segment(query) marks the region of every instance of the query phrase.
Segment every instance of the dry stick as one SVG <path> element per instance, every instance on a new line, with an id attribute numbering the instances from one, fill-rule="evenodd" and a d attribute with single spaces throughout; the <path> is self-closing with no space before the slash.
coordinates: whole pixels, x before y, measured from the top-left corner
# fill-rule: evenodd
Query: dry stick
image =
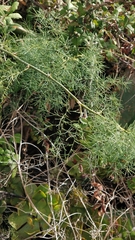
<path id="1" fill-rule="evenodd" d="M 48 74 L 44 72 L 38 68 L 27 62 L 23 60 L 14 54 L 2 48 L 0 48 L 0 50 L 6 53 L 16 59 L 24 64 L 29 68 L 31 68 L 39 72 L 43 75 L 45 76 L 54 82 L 58 85 L 62 87 L 60 88 L 63 88 L 67 94 L 68 94 L 76 101 L 80 108 L 80 112 L 82 112 L 82 106 L 85 110 L 86 109 L 90 112 L 98 116 L 99 116 L 105 120 L 111 121 L 105 117 L 98 112 L 96 112 L 88 107 L 88 106 L 84 104 L 73 94 L 61 83 L 52 77 L 51 74 Z M 127 131 L 118 124 L 116 125 L 118 126 L 120 130 L 125 131 Z"/>
<path id="2" fill-rule="evenodd" d="M 31 199 L 31 198 L 28 193 L 26 189 L 26 187 L 23 179 L 23 175 L 21 169 L 20 165 L 21 166 L 20 162 L 21 154 L 22 143 L 22 139 L 21 138 L 20 144 L 18 158 L 18 162 L 17 162 L 19 174 L 22 185 L 26 196 L 28 200 L 31 205 L 31 206 L 35 211 L 48 226 L 48 229 L 50 226 L 50 231 L 54 229 L 53 228 L 47 221 L 43 216 L 43 215 L 36 207 Z M 22 122 L 21 120 L 21 124 L 22 126 Z M 22 137 L 22 134 L 21 135 Z"/>
<path id="3" fill-rule="evenodd" d="M 109 226 L 108 230 L 103 240 L 106 240 L 107 239 L 109 234 L 111 230 L 115 225 L 116 223 L 117 225 L 117 222 L 124 214 L 130 210 L 130 207 L 123 212 L 125 213 L 123 213 L 115 219 L 113 223 Z"/>

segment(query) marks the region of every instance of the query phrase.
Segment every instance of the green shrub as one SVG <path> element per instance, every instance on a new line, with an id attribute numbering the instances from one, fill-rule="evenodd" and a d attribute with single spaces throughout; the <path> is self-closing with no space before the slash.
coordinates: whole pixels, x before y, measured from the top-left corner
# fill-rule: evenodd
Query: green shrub
<path id="1" fill-rule="evenodd" d="M 102 116 L 97 119 L 92 117 L 89 124 L 90 124 L 85 142 L 82 142 L 87 149 L 92 149 L 92 162 L 95 167 L 95 162 L 101 166 L 105 166 L 110 162 L 111 165 L 120 158 L 122 162 L 124 156 L 116 151 L 119 145 L 119 150 L 122 151 L 122 146 L 124 147 L 122 142 L 118 143 L 121 137 L 121 133 L 117 129 L 117 119 L 121 105 L 117 97 L 117 92 L 110 90 L 112 85 L 120 89 L 126 86 L 122 79 L 113 78 L 105 78 L 103 75 L 103 64 L 99 47 L 92 39 L 90 46 L 83 48 L 74 53 L 74 47 L 66 36 L 66 32 L 58 31 L 56 35 L 56 27 L 57 25 L 59 30 L 59 23 L 54 20 L 50 27 L 50 31 L 45 31 L 41 33 L 35 34 L 33 36 L 29 35 L 17 40 L 12 38 L 8 43 L 8 50 L 20 58 L 21 59 L 16 61 L 7 55 L 0 68 L 2 78 L 2 85 L 6 84 L 7 78 L 11 79 L 7 85 L 7 94 L 11 94 L 12 98 L 11 102 L 14 108 L 18 108 L 21 104 L 27 103 L 34 108 L 34 114 L 38 117 L 38 121 L 43 120 L 47 112 L 54 114 L 54 112 L 59 112 L 65 109 L 69 112 L 75 105 L 75 103 L 71 104 L 72 98 L 62 87 L 56 83 L 60 83 L 93 111 Z M 96 146 L 96 142 L 103 140 L 103 135 L 105 140 L 98 145 L 100 146 Z M 56 82 L 55 82 L 48 78 L 51 76 L 58 81 Z M 85 132 L 85 125 L 87 121 L 81 131 L 82 131 L 82 136 Z M 74 137 L 76 142 L 78 140 L 75 133 Z M 46 75 L 42 74 L 40 71 L 44 71 Z M 110 156 L 110 150 L 112 150 L 112 154 Z M 114 148 L 110 147 L 113 143 Z M 78 106 L 75 111 L 79 110 Z M 61 136 L 61 132 L 57 133 Z M 116 152 L 119 156 L 115 156 Z M 120 163 L 118 168 L 122 165 Z M 29 66 L 30 63 L 33 67 Z M 25 64 L 22 63 L 23 60 Z"/>
<path id="2" fill-rule="evenodd" d="M 32 37 L 28 35 L 22 39 L 9 43 L 9 50 L 13 52 L 23 60 L 50 75 L 65 86 L 69 90 L 84 103 L 96 111 L 103 111 L 105 115 L 111 111 L 116 114 L 118 113 L 120 105 L 116 97 L 116 94 L 109 95 L 108 91 L 111 85 L 115 85 L 120 87 L 124 85 L 121 79 L 113 79 L 103 77 L 102 73 L 103 71 L 103 65 L 99 47 L 91 40 L 91 46 L 83 49 L 76 54 L 74 52 L 74 48 L 68 39 L 64 37 L 62 33 L 55 37 L 51 37 L 51 35 L 44 31 L 44 34 L 36 34 Z M 37 71 L 25 65 L 18 61 L 16 63 L 7 57 L 6 61 L 3 60 L 1 68 L 0 67 L 2 85 L 10 86 L 8 90 L 8 94 L 14 95 L 13 100 L 19 95 L 20 103 L 27 101 L 27 99 L 31 98 L 38 112 L 42 113 L 46 110 L 48 105 L 53 109 L 57 111 L 63 108 L 67 108 L 69 103 L 70 96 L 68 96 L 62 88 Z M 9 79 L 7 84 L 7 78 Z M 9 84 L 11 80 L 12 84 Z"/>
<path id="3" fill-rule="evenodd" d="M 114 120 L 109 122 L 108 123 L 108 119 L 102 119 L 98 116 L 91 116 L 86 119 L 81 120 L 80 123 L 75 123 L 74 125 L 77 130 L 78 134 L 78 139 L 85 151 L 81 153 L 81 152 L 77 153 L 68 159 L 67 164 L 72 167 L 71 171 L 74 175 L 78 172 L 79 174 L 79 167 L 81 163 L 83 171 L 80 171 L 80 175 L 83 173 L 88 174 L 92 171 L 93 167 L 97 170 L 100 176 L 104 177 L 108 175 L 108 178 L 112 174 L 114 174 L 115 180 L 119 179 L 116 177 L 119 176 L 122 171 L 131 172 L 134 167 L 134 160 L 135 152 L 134 147 L 135 131 L 133 125 L 126 131 L 121 129 Z M 76 164 L 73 162 L 76 161 Z"/>

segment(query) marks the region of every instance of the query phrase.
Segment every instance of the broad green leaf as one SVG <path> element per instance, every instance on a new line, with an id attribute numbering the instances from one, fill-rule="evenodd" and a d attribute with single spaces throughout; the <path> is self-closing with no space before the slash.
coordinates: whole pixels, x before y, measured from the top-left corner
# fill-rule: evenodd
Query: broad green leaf
<path id="1" fill-rule="evenodd" d="M 21 139 L 21 134 L 20 133 L 16 133 L 14 136 L 15 141 L 16 143 L 20 143 Z"/>
<path id="2" fill-rule="evenodd" d="M 26 189 L 26 191 L 30 197 L 33 197 L 33 195 L 35 192 L 35 191 L 37 188 L 36 184 L 29 184 L 31 185 L 27 185 L 25 191 Z"/>
<path id="3" fill-rule="evenodd" d="M 13 13 L 14 11 L 18 9 L 19 3 L 20 2 L 14 2 L 11 7 L 10 7 L 8 11 L 9 13 Z"/>
<path id="4" fill-rule="evenodd" d="M 117 238 L 113 238 L 112 240 L 123 240 L 123 238 L 119 237 L 115 237 Z"/>
<path id="5" fill-rule="evenodd" d="M 31 226 L 33 226 L 33 218 L 28 216 L 27 219 L 27 223 Z"/>
<path id="6" fill-rule="evenodd" d="M 59 204 L 55 205 L 53 208 L 56 212 L 60 210 L 61 209 L 61 205 Z"/>
<path id="7" fill-rule="evenodd" d="M 35 201 L 36 202 L 40 201 L 41 199 L 45 198 L 44 191 L 43 193 L 40 189 L 39 191 L 35 191 L 37 192 L 33 194 L 33 198 Z"/>
<path id="8" fill-rule="evenodd" d="M 4 150 L 4 149 L 0 147 L 0 154 L 3 155 L 5 151 Z"/>
<path id="9" fill-rule="evenodd" d="M 17 230 L 23 225 L 26 223 L 27 223 L 27 214 L 23 214 L 23 213 L 19 216 L 18 214 L 14 212 L 14 213 L 11 214 L 8 219 L 9 224 L 15 229 Z"/>
<path id="10" fill-rule="evenodd" d="M 46 200 L 42 198 L 39 202 L 35 202 L 35 205 L 36 207 L 41 213 L 46 215 L 46 217 L 49 213 L 50 215 L 50 209 L 48 205 L 47 204 Z M 39 217 L 40 219 L 40 216 Z"/>
<path id="11" fill-rule="evenodd" d="M 6 142 L 4 138 L 0 138 L 0 145 L 6 144 Z"/>
<path id="12" fill-rule="evenodd" d="M 12 18 L 8 17 L 5 18 L 6 22 L 6 25 L 12 25 L 13 23 L 13 22 Z"/>
<path id="13" fill-rule="evenodd" d="M 21 181 L 20 182 L 20 177 L 18 177 L 17 174 L 15 178 L 11 178 L 8 186 L 7 191 L 11 191 L 17 195 L 20 196 L 24 196 L 24 192 Z"/>
<path id="14" fill-rule="evenodd" d="M 45 194 L 42 190 L 39 190 L 40 194 L 43 198 L 46 198 L 47 194 L 46 196 L 46 192 Z"/>
<path id="15" fill-rule="evenodd" d="M 40 191 L 45 192 L 43 193 L 47 194 L 49 190 L 49 188 L 48 184 L 43 184 L 39 186 L 38 186 L 35 191 L 35 193 L 39 192 Z"/>
<path id="16" fill-rule="evenodd" d="M 50 214 L 49 214 L 46 219 L 46 221 L 45 221 L 41 219 L 40 220 L 40 227 L 44 230 L 48 229 L 48 226 L 50 222 L 51 216 Z"/>
<path id="17" fill-rule="evenodd" d="M 52 196 L 51 202 L 53 205 L 57 205 L 59 202 L 59 194 L 57 193 L 53 193 Z"/>
<path id="18" fill-rule="evenodd" d="M 11 6 L 7 5 L 0 5 L 0 12 L 4 11 L 8 11 L 9 10 Z"/>
<path id="19" fill-rule="evenodd" d="M 19 19 L 23 17 L 18 13 L 12 13 L 7 16 L 14 19 Z"/>
<path id="20" fill-rule="evenodd" d="M 16 176 L 18 168 L 16 167 L 18 166 L 13 167 L 12 165 L 12 178 L 14 178 Z"/>
<path id="21" fill-rule="evenodd" d="M 13 239 L 17 240 L 21 240 L 19 239 L 24 240 L 28 238 L 31 239 L 34 239 L 29 237 L 36 233 L 40 232 L 39 222 L 35 219 L 33 221 L 33 226 L 30 226 L 26 221 L 26 225 L 25 223 L 20 229 L 19 228 L 16 234 L 18 236 Z"/>
<path id="22" fill-rule="evenodd" d="M 29 32 L 20 25 L 16 23 L 13 23 L 11 27 L 12 27 L 12 31 L 15 31 L 19 33 L 24 33 L 25 34 Z"/>
<path id="23" fill-rule="evenodd" d="M 4 212 L 7 207 L 6 201 L 4 200 L 0 200 L 0 214 Z"/>
<path id="24" fill-rule="evenodd" d="M 26 201 L 22 201 L 17 205 L 18 211 L 18 216 L 21 216 L 23 213 L 24 212 L 27 214 L 25 215 L 32 214 L 33 216 L 34 212 L 33 210 L 32 212 L 32 208 L 30 204 Z"/>

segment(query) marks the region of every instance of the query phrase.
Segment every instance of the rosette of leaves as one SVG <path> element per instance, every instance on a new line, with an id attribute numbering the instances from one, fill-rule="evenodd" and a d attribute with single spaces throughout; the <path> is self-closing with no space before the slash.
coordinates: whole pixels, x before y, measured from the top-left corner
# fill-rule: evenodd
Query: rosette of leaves
<path id="1" fill-rule="evenodd" d="M 15 150 L 13 146 L 13 141 L 15 144 L 20 143 L 21 135 L 19 134 L 15 134 L 14 137 L 10 137 L 8 142 L 6 139 L 7 138 L 1 137 L 0 140 L 0 163 L 1 171 L 7 171 L 8 173 L 9 169 L 10 169 L 12 173 L 13 174 L 11 174 L 13 178 L 16 176 L 17 171 L 17 167 L 18 155 L 15 151 Z"/>
<path id="2" fill-rule="evenodd" d="M 17 2 L 14 2 L 11 6 L 5 5 L 0 5 L 0 34 L 6 34 L 12 32 L 16 30 L 18 30 L 22 32 L 28 32 L 19 24 L 14 22 L 14 18 L 16 20 L 23 18 L 22 17 L 19 13 L 16 12 L 17 8 L 18 10 L 19 2 L 15 1 Z"/>
<path id="3" fill-rule="evenodd" d="M 61 205 L 62 204 L 59 193 L 54 192 L 50 192 L 49 187 L 47 184 L 42 184 L 38 186 L 35 185 L 37 184 L 31 184 L 27 186 L 26 187 L 26 191 L 31 199 L 35 207 L 34 209 L 32 205 L 31 204 L 27 199 L 20 202 L 16 206 L 17 212 L 14 212 L 9 216 L 8 221 L 14 230 L 13 235 L 11 239 L 27 239 L 25 238 L 32 236 L 30 237 L 37 235 L 35 234 L 45 235 L 45 232 L 50 235 L 53 235 L 54 233 L 51 223 L 53 222 L 54 215 L 56 219 L 57 219 L 60 213 Z"/>

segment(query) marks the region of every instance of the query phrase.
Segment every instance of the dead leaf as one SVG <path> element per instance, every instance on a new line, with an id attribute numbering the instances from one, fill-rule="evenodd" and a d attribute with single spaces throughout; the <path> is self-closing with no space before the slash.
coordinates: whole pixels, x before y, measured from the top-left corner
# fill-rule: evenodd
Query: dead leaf
<path id="1" fill-rule="evenodd" d="M 92 184 L 93 188 L 94 187 L 101 191 L 103 191 L 103 186 L 101 184 L 94 182 Z"/>
<path id="2" fill-rule="evenodd" d="M 73 98 L 69 100 L 69 104 L 71 110 L 72 109 L 76 106 L 75 105 L 76 102 Z"/>
<path id="3" fill-rule="evenodd" d="M 49 153 L 50 146 L 49 141 L 45 139 L 43 142 L 44 147 L 45 145 L 46 153 Z"/>
<path id="4" fill-rule="evenodd" d="M 105 206 L 103 204 L 99 210 L 98 209 L 98 214 L 99 216 L 103 216 L 103 215 L 106 211 L 105 210 Z"/>
<path id="5" fill-rule="evenodd" d="M 94 193 L 94 197 L 99 201 L 102 201 L 102 192 L 101 192 L 98 190 L 97 189 Z"/>

